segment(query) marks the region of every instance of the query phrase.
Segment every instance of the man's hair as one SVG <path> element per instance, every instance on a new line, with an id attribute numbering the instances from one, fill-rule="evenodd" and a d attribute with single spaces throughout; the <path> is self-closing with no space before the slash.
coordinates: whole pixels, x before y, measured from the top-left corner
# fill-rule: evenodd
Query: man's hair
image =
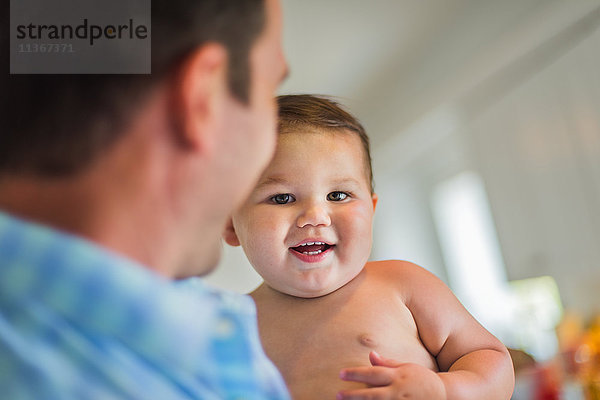
<path id="1" fill-rule="evenodd" d="M 348 131 L 357 134 L 361 141 L 364 153 L 366 171 L 371 191 L 374 192 L 374 186 L 369 139 L 364 128 L 357 118 L 344 109 L 339 103 L 326 96 L 306 94 L 297 94 L 295 95 L 282 95 L 277 97 L 278 109 L 278 130 L 279 134 L 295 133 L 304 129 L 312 129 L 343 132 Z"/>
<path id="2" fill-rule="evenodd" d="M 151 75 L 102 74 L 86 75 L 11 75 L 5 70 L 8 90 L 2 94 L 2 124 L 0 135 L 0 174 L 25 174 L 46 177 L 60 177 L 75 174 L 89 165 L 123 135 L 124 129 L 135 109 L 155 86 L 169 76 L 193 50 L 209 42 L 221 43 L 228 52 L 228 82 L 231 93 L 243 103 L 248 103 L 250 86 L 250 52 L 253 44 L 264 29 L 266 18 L 264 0 L 151 0 Z M 7 36 L 3 35 L 1 51 L 9 55 Z"/>

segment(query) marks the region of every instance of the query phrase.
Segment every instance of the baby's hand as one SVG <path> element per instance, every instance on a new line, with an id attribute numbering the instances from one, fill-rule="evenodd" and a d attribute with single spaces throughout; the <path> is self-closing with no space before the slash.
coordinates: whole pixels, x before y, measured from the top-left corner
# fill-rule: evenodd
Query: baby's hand
<path id="1" fill-rule="evenodd" d="M 434 371 L 417 364 L 407 363 L 400 363 L 390 359 L 384 359 L 375 352 L 371 352 L 369 356 L 372 366 L 368 367 L 345 368 L 340 373 L 340 379 L 364 383 L 371 387 L 365 389 L 347 390 L 337 393 L 337 400 L 355 400 L 398 399 L 402 398 L 436 400 L 445 400 L 446 396 L 443 382 Z"/>

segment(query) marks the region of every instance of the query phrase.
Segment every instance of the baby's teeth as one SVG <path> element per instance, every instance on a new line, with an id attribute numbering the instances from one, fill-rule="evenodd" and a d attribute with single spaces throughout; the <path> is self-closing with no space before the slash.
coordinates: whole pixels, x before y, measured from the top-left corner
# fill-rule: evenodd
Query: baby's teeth
<path id="1" fill-rule="evenodd" d="M 318 251 L 307 252 L 303 252 L 303 254 L 308 255 L 314 255 L 319 254 L 323 251 L 319 250 L 316 250 Z"/>
<path id="2" fill-rule="evenodd" d="M 301 246 L 305 246 L 316 245 L 314 244 L 319 245 L 323 245 L 326 243 L 322 242 L 309 242 L 299 245 Z"/>

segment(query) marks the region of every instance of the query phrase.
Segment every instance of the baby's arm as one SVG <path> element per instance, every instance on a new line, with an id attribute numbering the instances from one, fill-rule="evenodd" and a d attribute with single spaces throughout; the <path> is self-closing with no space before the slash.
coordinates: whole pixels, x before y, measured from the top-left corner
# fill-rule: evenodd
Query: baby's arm
<path id="1" fill-rule="evenodd" d="M 388 274 L 395 275 L 389 277 L 390 281 L 397 278 L 402 284 L 402 292 L 407 306 L 413 314 L 422 342 L 429 352 L 435 356 L 441 372 L 436 373 L 417 364 L 402 363 L 382 358 L 376 354 L 370 354 L 372 367 L 348 368 L 340 372 L 343 380 L 363 382 L 373 387 L 366 389 L 342 392 L 338 395 L 338 399 L 378 399 L 395 398 L 399 395 L 409 395 L 413 399 L 446 400 L 489 399 L 508 400 L 511 396 L 514 384 L 514 376 L 511 359 L 505 346 L 478 323 L 464 308 L 445 284 L 432 274 L 415 265 L 398 262 L 389 262 L 401 264 L 392 268 L 385 268 Z"/>

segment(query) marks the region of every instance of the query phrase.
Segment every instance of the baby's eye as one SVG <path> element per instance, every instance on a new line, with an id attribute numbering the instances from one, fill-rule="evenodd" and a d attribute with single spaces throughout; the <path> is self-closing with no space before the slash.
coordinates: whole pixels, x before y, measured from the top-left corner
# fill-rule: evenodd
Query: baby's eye
<path id="1" fill-rule="evenodd" d="M 286 204 L 295 201 L 294 197 L 290 194 L 285 193 L 283 194 L 278 194 L 271 197 L 270 196 L 270 201 L 276 204 Z"/>
<path id="2" fill-rule="evenodd" d="M 327 195 L 327 200 L 337 202 L 345 200 L 348 196 L 348 194 L 344 192 L 338 191 L 334 191 L 336 192 L 332 192 Z"/>

